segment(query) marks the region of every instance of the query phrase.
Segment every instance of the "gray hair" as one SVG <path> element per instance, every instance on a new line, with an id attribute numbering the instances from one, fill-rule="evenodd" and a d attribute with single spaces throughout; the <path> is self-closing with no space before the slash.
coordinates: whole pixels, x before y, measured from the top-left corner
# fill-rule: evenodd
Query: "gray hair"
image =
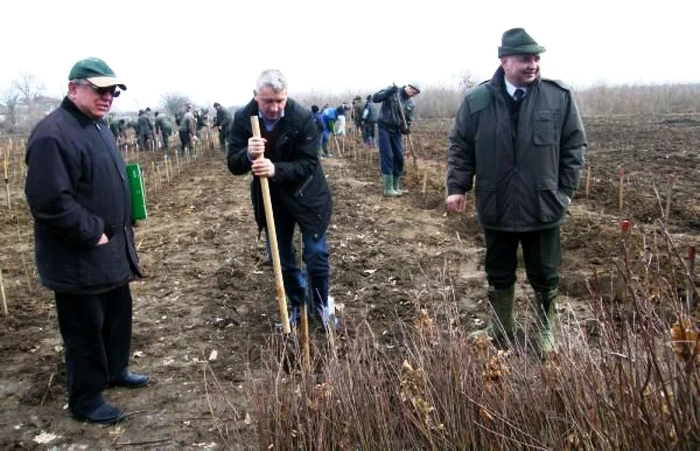
<path id="1" fill-rule="evenodd" d="M 276 69 L 268 69 L 261 73 L 257 80 L 256 86 L 256 90 L 259 92 L 262 88 L 266 87 L 270 87 L 276 92 L 286 91 L 288 86 L 286 78 L 282 72 Z"/>

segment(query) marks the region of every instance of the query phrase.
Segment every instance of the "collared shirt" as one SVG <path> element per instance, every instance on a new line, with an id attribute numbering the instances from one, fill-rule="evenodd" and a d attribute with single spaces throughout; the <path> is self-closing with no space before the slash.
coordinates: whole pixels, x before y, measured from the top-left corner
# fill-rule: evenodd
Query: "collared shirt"
<path id="1" fill-rule="evenodd" d="M 283 109 L 278 119 L 272 120 L 268 119 L 260 110 L 258 113 L 259 118 L 262 118 L 266 129 L 268 132 L 272 130 L 280 119 L 285 116 L 284 115 L 284 111 Z"/>
<path id="2" fill-rule="evenodd" d="M 514 96 L 516 89 L 520 89 L 523 90 L 523 98 L 527 96 L 528 88 L 526 87 L 517 87 L 511 83 L 510 83 L 506 77 L 504 77 L 504 78 L 506 89 L 511 98 L 514 98 Z"/>

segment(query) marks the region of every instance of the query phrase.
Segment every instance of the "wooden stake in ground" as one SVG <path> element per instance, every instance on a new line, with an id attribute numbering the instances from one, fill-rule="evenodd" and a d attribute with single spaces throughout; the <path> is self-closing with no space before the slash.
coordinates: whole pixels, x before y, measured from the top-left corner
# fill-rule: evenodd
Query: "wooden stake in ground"
<path id="1" fill-rule="evenodd" d="M 688 247 L 688 251 L 686 263 L 688 276 L 687 278 L 686 295 L 687 311 L 689 315 L 694 309 L 696 304 L 695 303 L 694 289 L 695 285 L 694 278 L 695 268 L 694 270 L 695 262 L 695 245 L 691 245 Z"/>
<path id="2" fill-rule="evenodd" d="M 8 315 L 8 310 L 5 292 L 2 273 L 2 271 L 0 268 L 0 292 L 2 299 L 2 308 L 4 316 L 7 317 Z"/>
<path id="3" fill-rule="evenodd" d="M 8 162 L 10 150 L 9 148 L 4 155 L 4 160 L 3 164 L 4 168 L 4 178 L 6 191 L 7 207 L 9 211 L 11 208 L 11 202 L 10 191 L 8 171 L 8 166 L 9 162 Z"/>
<path id="4" fill-rule="evenodd" d="M 672 198 L 672 194 L 675 182 L 677 178 L 675 174 L 672 173 L 667 176 L 669 183 L 667 193 L 667 201 L 666 205 L 664 218 L 667 223 L 670 218 L 671 204 Z"/>
<path id="5" fill-rule="evenodd" d="M 588 163 L 586 165 L 586 175 L 585 190 L 585 194 L 586 198 L 589 198 L 590 194 L 590 190 L 591 172 L 592 172 L 591 165 L 592 164 Z"/>
<path id="6" fill-rule="evenodd" d="M 619 209 L 621 212 L 624 208 L 624 186 L 625 172 L 624 168 L 620 168 L 619 173 L 618 171 L 619 179 Z"/>
<path id="7" fill-rule="evenodd" d="M 170 176 L 168 166 L 168 158 L 167 154 L 165 155 L 164 156 L 164 167 L 166 174 L 166 180 L 169 185 L 170 182 Z"/>
<path id="8" fill-rule="evenodd" d="M 628 266 L 629 248 L 629 240 L 630 222 L 627 220 L 623 220 L 620 224 L 622 251 L 622 260 L 621 264 L 618 268 L 618 273 L 615 288 L 615 297 L 617 301 L 624 301 L 626 297 L 626 285 L 623 274 L 626 270 Z"/>
<path id="9" fill-rule="evenodd" d="M 275 281 L 277 298 L 279 306 L 283 332 L 286 335 L 290 334 L 289 319 L 287 310 L 287 306 L 278 247 L 274 217 L 268 179 L 265 177 L 260 177 L 260 182 L 264 206 L 268 236 L 270 243 Z M 251 124 L 254 137 L 261 138 L 258 116 L 251 116 Z M 263 158 L 262 154 L 259 158 Z"/>

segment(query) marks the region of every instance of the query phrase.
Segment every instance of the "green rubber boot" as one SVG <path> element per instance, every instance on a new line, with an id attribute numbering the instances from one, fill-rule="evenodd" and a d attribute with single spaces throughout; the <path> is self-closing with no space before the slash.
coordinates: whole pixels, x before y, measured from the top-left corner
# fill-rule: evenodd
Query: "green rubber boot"
<path id="1" fill-rule="evenodd" d="M 383 183 L 383 195 L 387 197 L 396 197 L 400 195 L 393 188 L 393 176 L 384 174 L 382 175 Z"/>
<path id="2" fill-rule="evenodd" d="M 400 187 L 400 176 L 394 176 L 392 177 L 393 185 L 393 190 L 398 194 L 396 195 L 400 196 L 404 193 L 403 192 Z"/>
<path id="3" fill-rule="evenodd" d="M 539 333 L 538 336 L 538 349 L 541 357 L 544 359 L 556 352 L 556 342 L 554 333 L 554 329 L 557 319 L 556 306 L 556 302 L 558 294 L 557 289 L 535 293 L 537 304 L 537 317 Z"/>
<path id="4" fill-rule="evenodd" d="M 504 338 L 513 339 L 513 333 L 515 328 L 515 324 L 513 316 L 513 308 L 515 293 L 515 287 L 513 285 L 508 288 L 497 291 L 494 287 L 489 287 L 488 295 L 493 311 L 491 318 L 487 327 L 469 334 L 467 339 L 475 340 L 481 337 L 489 337 L 497 340 Z"/>

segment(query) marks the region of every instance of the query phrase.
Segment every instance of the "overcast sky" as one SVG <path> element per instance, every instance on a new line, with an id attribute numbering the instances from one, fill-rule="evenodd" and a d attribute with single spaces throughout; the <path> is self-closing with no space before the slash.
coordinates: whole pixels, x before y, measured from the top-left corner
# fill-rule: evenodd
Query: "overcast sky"
<path id="1" fill-rule="evenodd" d="M 97 2 L 12 0 L 1 4 L 0 93 L 23 71 L 31 72 L 45 85 L 47 95 L 64 95 L 69 71 L 75 61 L 93 55 L 105 60 L 129 88 L 113 105 L 123 110 L 158 106 L 163 92 L 179 91 L 201 104 L 217 101 L 225 105 L 241 105 L 250 99 L 257 75 L 266 68 L 278 68 L 287 75 L 292 98 L 295 92 L 368 93 L 395 82 L 458 87 L 459 74 L 468 70 L 480 79 L 488 79 L 498 66 L 497 51 L 504 30 L 522 26 L 548 51 L 542 55 L 542 75 L 580 87 L 597 84 L 700 82 L 697 29 L 700 6 L 693 1 L 667 0 L 662 2 L 618 1 L 525 1 L 383 0 L 313 1 L 298 0 L 212 1 L 140 1 Z"/>

